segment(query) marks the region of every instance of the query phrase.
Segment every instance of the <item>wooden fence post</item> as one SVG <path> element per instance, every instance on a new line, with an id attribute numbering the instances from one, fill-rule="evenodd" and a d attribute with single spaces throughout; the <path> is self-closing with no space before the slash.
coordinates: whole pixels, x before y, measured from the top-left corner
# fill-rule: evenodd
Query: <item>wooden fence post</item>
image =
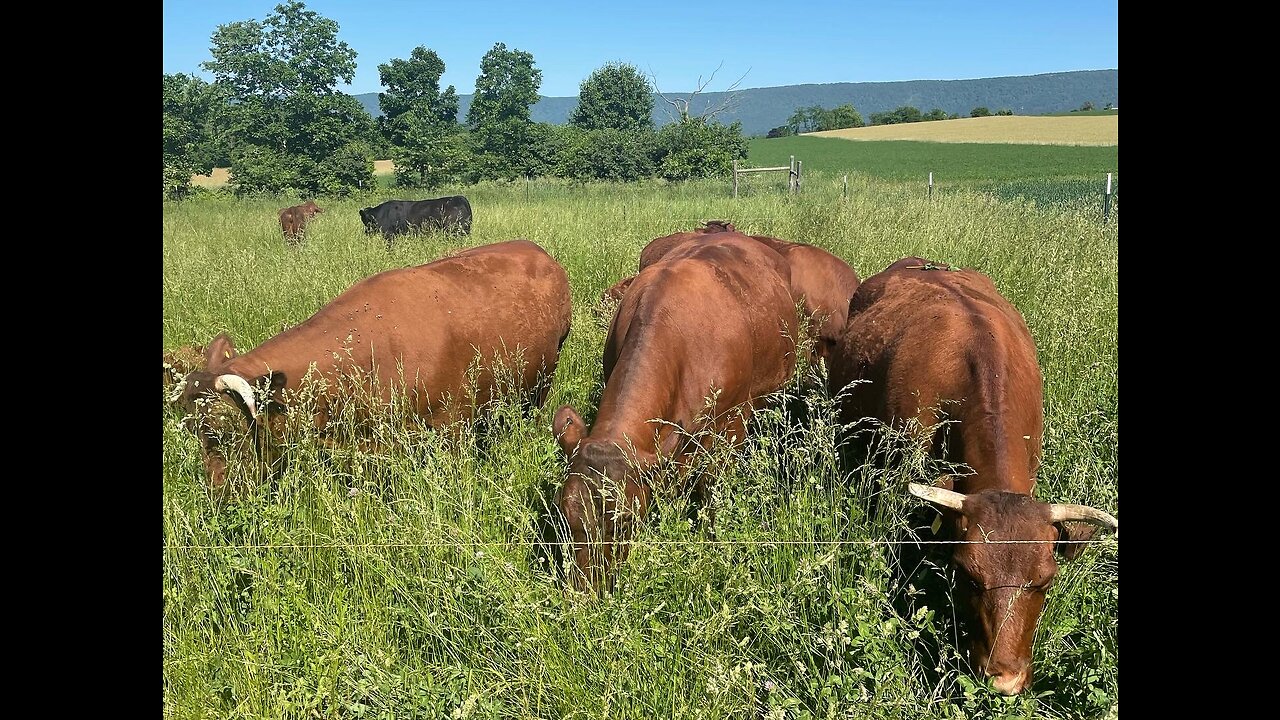
<path id="1" fill-rule="evenodd" d="M 738 196 L 738 163 L 737 159 L 733 159 L 733 196 L 736 200 Z"/>

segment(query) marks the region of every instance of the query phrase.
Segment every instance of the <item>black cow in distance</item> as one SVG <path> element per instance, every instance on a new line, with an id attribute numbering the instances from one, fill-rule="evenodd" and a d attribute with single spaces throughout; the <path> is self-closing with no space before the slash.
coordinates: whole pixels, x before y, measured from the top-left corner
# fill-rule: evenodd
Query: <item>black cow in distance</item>
<path id="1" fill-rule="evenodd" d="M 359 213 L 367 233 L 381 232 L 390 248 L 394 237 L 401 234 L 432 229 L 438 229 L 470 234 L 472 221 L 472 210 L 467 198 L 459 195 L 425 200 L 388 200 L 374 207 L 362 208 Z"/>

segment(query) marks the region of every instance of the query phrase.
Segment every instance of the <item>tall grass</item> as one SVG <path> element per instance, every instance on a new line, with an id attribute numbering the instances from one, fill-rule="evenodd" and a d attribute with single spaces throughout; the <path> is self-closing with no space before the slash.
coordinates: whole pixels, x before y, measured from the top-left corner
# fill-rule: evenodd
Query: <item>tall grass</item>
<path id="1" fill-rule="evenodd" d="M 958 661 L 949 604 L 921 593 L 932 577 L 945 590 L 945 563 L 906 567 L 901 547 L 872 544 L 821 544 L 831 540 L 883 541 L 903 539 L 916 504 L 899 491 L 904 481 L 931 479 L 930 461 L 911 453 L 888 469 L 842 470 L 834 407 L 818 381 L 799 376 L 774 406 L 758 415 L 749 441 L 706 460 L 718 479 L 716 532 L 690 518 L 687 497 L 661 497 L 610 595 L 596 600 L 566 591 L 539 545 L 542 515 L 565 465 L 549 429 L 551 413 L 563 402 L 594 415 L 606 324 L 597 308 L 602 290 L 635 269 L 639 251 L 649 240 L 707 219 L 729 219 L 742 230 L 817 244 L 846 259 L 863 278 L 910 254 L 983 270 L 1024 314 L 1038 345 L 1046 392 L 1045 456 L 1038 492 L 1041 499 L 1085 503 L 1115 512 L 1118 505 L 1118 214 L 1105 226 L 1091 208 L 1049 205 L 963 187 L 928 198 L 914 186 L 855 176 L 844 200 L 839 177 L 813 173 L 802 196 L 790 197 L 758 185 L 735 202 L 725 181 L 671 185 L 489 184 L 438 191 L 466 193 L 476 214 L 471 238 L 431 235 L 403 239 L 391 250 L 360 227 L 357 209 L 397 194 L 323 201 L 301 248 L 284 245 L 275 213 L 287 201 L 211 198 L 163 207 L 163 349 L 205 342 L 228 331 L 242 351 L 303 320 L 356 280 L 384 269 L 428 262 L 455 248 L 522 237 L 541 244 L 567 268 L 574 296 L 574 322 L 546 407 L 526 416 L 514 402 L 500 404 L 488 429 L 441 434 L 413 429 L 390 418 L 378 429 L 379 449 L 325 444 L 294 415 L 284 438 L 289 460 L 275 480 L 261 483 L 252 457 L 232 456 L 231 479 L 247 489 L 236 503 L 217 503 L 205 492 L 197 442 L 166 403 L 162 423 L 164 716 L 178 718 L 818 718 L 1101 717 L 1118 705 L 1118 548 L 1102 542 L 1065 567 L 1050 595 L 1035 645 L 1037 678 L 1031 693 L 1000 698 L 969 676 Z"/>

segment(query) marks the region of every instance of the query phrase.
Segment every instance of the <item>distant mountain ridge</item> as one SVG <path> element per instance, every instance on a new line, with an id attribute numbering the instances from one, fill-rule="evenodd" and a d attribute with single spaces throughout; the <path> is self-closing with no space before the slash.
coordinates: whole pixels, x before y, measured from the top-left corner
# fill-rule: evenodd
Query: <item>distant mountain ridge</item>
<path id="1" fill-rule="evenodd" d="M 710 92 L 695 96 L 689 110 L 696 115 L 718 106 L 733 94 L 737 96 L 731 107 L 716 116 L 723 123 L 742 122 L 744 135 L 763 136 L 771 129 L 784 124 L 797 108 L 818 105 L 827 109 L 850 102 L 868 123 L 872 114 L 892 110 L 902 106 L 913 106 L 925 113 L 935 108 L 966 117 L 974 107 L 986 107 L 993 112 L 1008 108 L 1018 115 L 1035 115 L 1076 109 L 1091 101 L 1098 109 L 1109 103 L 1118 108 L 1118 68 L 978 79 L 810 84 L 744 89 L 734 93 Z M 564 125 L 578 102 L 577 95 L 570 97 L 542 97 L 532 108 L 532 120 Z M 653 115 L 656 126 L 673 121 L 673 108 L 656 94 Z M 376 92 L 354 95 L 375 118 L 381 114 Z M 473 96 L 460 95 L 458 121 L 464 121 Z M 689 93 L 669 92 L 663 94 L 672 98 L 687 98 Z"/>

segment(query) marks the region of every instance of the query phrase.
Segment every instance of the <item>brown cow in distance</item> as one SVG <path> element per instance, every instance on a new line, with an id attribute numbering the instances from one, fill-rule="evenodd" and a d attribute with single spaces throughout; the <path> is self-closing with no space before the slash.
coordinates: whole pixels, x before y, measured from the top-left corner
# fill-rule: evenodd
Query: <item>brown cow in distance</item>
<path id="1" fill-rule="evenodd" d="M 324 212 L 322 208 L 318 207 L 312 199 L 304 203 L 279 210 L 279 219 L 284 239 L 291 244 L 295 244 L 301 241 L 305 235 L 306 226 L 311 217 Z"/>
<path id="2" fill-rule="evenodd" d="M 845 261 L 832 253 L 816 246 L 760 235 L 749 235 L 753 239 L 766 245 L 783 256 L 789 267 L 789 278 L 793 298 L 802 304 L 806 315 L 813 320 L 814 346 L 812 357 L 829 358 L 830 351 L 841 333 L 847 321 L 849 303 L 859 285 L 859 276 Z M 699 242 L 726 232 L 737 232 L 732 224 L 724 221 L 708 221 L 704 227 L 691 232 L 677 233 L 652 240 L 640 253 L 639 267 L 641 271 L 663 257 L 674 248 L 686 242 Z"/>
<path id="3" fill-rule="evenodd" d="M 741 441 L 751 413 L 764 396 L 782 387 L 794 371 L 797 318 L 786 280 L 787 268 L 781 257 L 761 244 L 737 234 L 725 234 L 677 248 L 635 277 L 611 323 L 603 354 L 604 389 L 594 426 L 589 431 L 578 413 L 569 405 L 557 409 L 552 427 L 569 462 L 569 474 L 555 501 L 570 529 L 577 571 L 573 580 L 575 588 L 601 590 L 613 586 L 612 567 L 626 558 L 629 545 L 613 546 L 611 542 L 628 540 L 646 515 L 653 490 L 647 480 L 663 458 L 686 459 L 700 443 L 709 447 L 714 437 L 703 429 Z M 702 476 L 693 487 L 704 507 L 708 505 L 710 479 Z"/>
<path id="4" fill-rule="evenodd" d="M 1118 530 L 1117 519 L 1091 507 L 1041 502 L 1032 497 L 1043 446 L 1043 384 L 1034 341 L 1019 311 L 999 293 L 988 276 L 913 257 L 901 260 L 863 282 L 850 304 L 849 321 L 832 354 L 829 387 L 832 396 L 839 394 L 841 421 L 848 423 L 867 418 L 917 430 L 935 458 L 968 466 L 973 474 L 941 477 L 939 486 L 910 484 L 909 491 L 943 509 L 950 538 L 975 542 L 955 546 L 951 559 L 960 579 L 955 588 L 960 621 L 969 630 L 969 659 L 976 672 L 989 676 L 996 690 L 1010 696 L 1028 688 L 1032 678 L 1032 644 L 1036 626 L 1058 567 L 1054 557 L 1055 546 L 1069 560 L 1085 546 L 1058 541 L 1091 539 L 1099 527 Z M 1037 543 L 999 544 L 1001 540 L 1042 541 Z"/>
<path id="5" fill-rule="evenodd" d="M 388 402 L 393 392 L 405 394 L 412 414 L 434 428 L 474 416 L 477 407 L 503 391 L 505 374 L 496 372 L 495 362 L 506 363 L 518 391 L 534 406 L 544 403 L 570 323 L 572 302 L 566 270 L 543 249 L 530 241 L 516 240 L 477 247 L 424 265 L 388 270 L 359 281 L 305 320 L 240 355 L 225 334 L 217 336 L 207 348 L 207 368 L 186 375 L 176 399 L 188 415 L 187 423 L 200 439 L 209 482 L 215 490 L 224 486 L 226 462 L 209 405 L 220 399 L 235 405 L 257 441 L 267 410 L 283 410 L 311 367 L 325 382 L 316 401 L 314 423 L 321 431 L 345 404 L 357 401 L 342 386 Z M 469 370 L 478 354 L 480 364 L 472 387 Z M 268 418 L 269 430 L 278 433 L 279 416 Z"/>

